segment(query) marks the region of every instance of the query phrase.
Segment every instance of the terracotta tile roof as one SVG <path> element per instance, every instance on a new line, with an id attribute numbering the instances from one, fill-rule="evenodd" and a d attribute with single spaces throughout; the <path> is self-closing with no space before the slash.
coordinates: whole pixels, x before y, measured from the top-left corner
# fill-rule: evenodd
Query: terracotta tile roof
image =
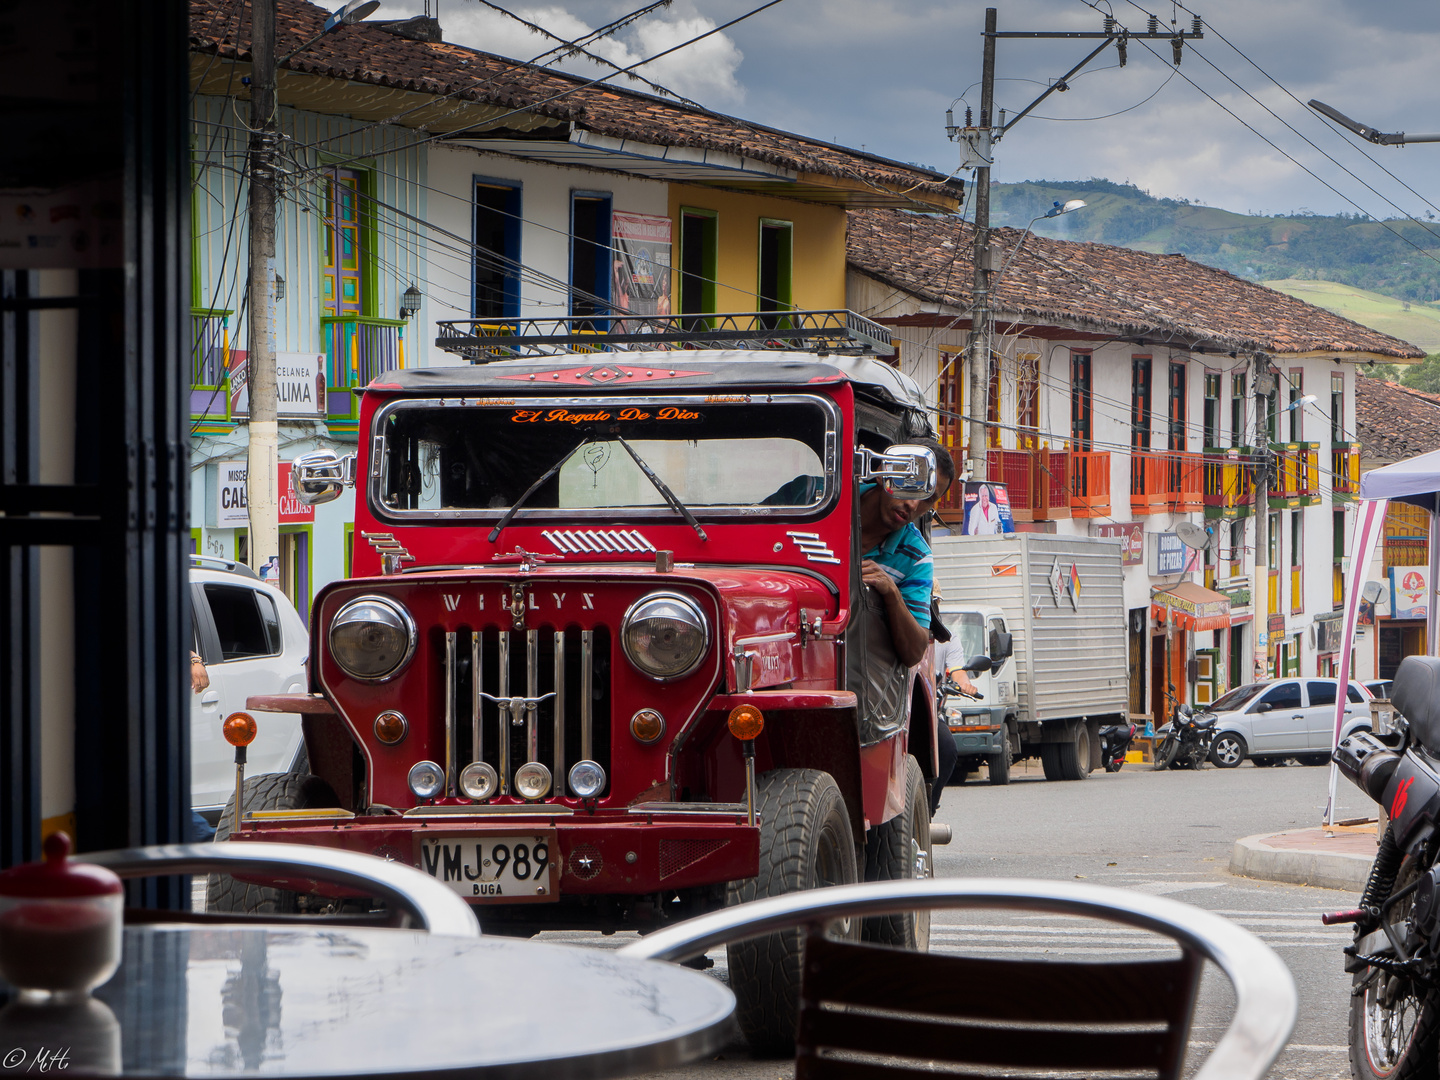
<path id="1" fill-rule="evenodd" d="M 996 268 L 1006 267 L 994 290 L 997 321 L 1049 323 L 1116 336 L 1169 336 L 1184 344 L 1274 353 L 1337 352 L 1418 360 L 1425 354 L 1414 346 L 1268 288 L 1176 255 L 1159 255 L 1099 244 L 1070 242 L 1029 235 L 1015 254 L 1022 231 L 996 228 L 991 244 Z M 846 259 L 852 267 L 929 302 L 967 310 L 971 302 L 973 226 L 956 218 L 881 209 L 850 211 Z"/>
<path id="2" fill-rule="evenodd" d="M 1357 438 L 1362 445 L 1363 463 L 1368 468 L 1440 449 L 1440 395 L 1426 393 L 1404 387 L 1397 383 L 1373 378 L 1357 378 L 1356 383 Z"/>
<path id="3" fill-rule="evenodd" d="M 284 69 L 369 85 L 449 97 L 460 102 L 523 110 L 559 125 L 572 123 L 597 134 L 672 147 L 693 147 L 739 155 L 786 169 L 913 193 L 924 204 L 952 208 L 960 192 L 944 175 L 607 84 L 577 89 L 589 80 L 448 43 L 429 43 L 406 39 L 376 26 L 360 24 L 329 33 L 288 60 Z M 250 59 L 250 3 L 219 0 L 190 0 L 190 51 L 248 63 Z M 305 0 L 277 0 L 277 52 L 281 57 L 318 35 L 329 12 Z M 434 131 L 447 130 L 432 114 L 425 126 Z M 513 127 L 534 132 L 533 120 Z M 488 133 L 500 134 L 508 124 Z"/>

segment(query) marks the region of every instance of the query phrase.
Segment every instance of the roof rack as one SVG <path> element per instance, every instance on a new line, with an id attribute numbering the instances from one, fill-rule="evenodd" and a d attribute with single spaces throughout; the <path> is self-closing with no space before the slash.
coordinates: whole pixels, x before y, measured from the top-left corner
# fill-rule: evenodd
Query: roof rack
<path id="1" fill-rule="evenodd" d="M 195 554 L 189 556 L 191 566 L 195 568 L 229 571 L 260 580 L 259 575 L 249 566 L 243 562 L 215 557 Z"/>
<path id="2" fill-rule="evenodd" d="M 503 359 L 571 353 L 713 349 L 813 352 L 819 354 L 889 354 L 894 351 L 889 329 L 847 309 L 829 310 L 624 317 L 573 316 L 532 319 L 480 319 L 439 321 L 436 346 L 478 364 Z"/>

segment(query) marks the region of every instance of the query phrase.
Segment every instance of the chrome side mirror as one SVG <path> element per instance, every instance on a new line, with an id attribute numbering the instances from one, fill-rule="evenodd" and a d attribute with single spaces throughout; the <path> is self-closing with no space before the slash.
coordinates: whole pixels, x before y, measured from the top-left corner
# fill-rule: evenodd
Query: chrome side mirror
<path id="1" fill-rule="evenodd" d="M 891 497 L 904 500 L 923 500 L 931 498 L 938 488 L 938 471 L 934 453 L 928 448 L 912 444 L 897 444 L 889 447 L 883 455 L 864 448 L 857 449 L 857 473 L 860 481 L 879 481 Z"/>
<path id="2" fill-rule="evenodd" d="M 304 505 L 320 505 L 337 499 L 345 487 L 353 487 L 355 482 L 356 457 L 352 454 L 341 457 L 331 450 L 316 450 L 299 456 L 292 462 L 290 481 L 294 497 Z"/>

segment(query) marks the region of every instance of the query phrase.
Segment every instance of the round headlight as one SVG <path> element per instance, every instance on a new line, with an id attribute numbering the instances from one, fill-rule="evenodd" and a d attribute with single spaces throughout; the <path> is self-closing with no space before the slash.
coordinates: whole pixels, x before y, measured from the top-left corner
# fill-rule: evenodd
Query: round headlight
<path id="1" fill-rule="evenodd" d="M 358 679 L 373 681 L 385 680 L 395 675 L 409 662 L 415 650 L 418 635 L 414 621 L 402 604 L 387 598 L 373 595 L 358 598 L 346 604 L 337 614 L 329 629 L 329 645 L 332 656 L 346 674 Z"/>
<path id="2" fill-rule="evenodd" d="M 415 796 L 423 799 L 434 798 L 444 790 L 445 774 L 441 766 L 433 761 L 423 760 L 412 766 L 408 774 L 408 786 Z"/>
<path id="3" fill-rule="evenodd" d="M 538 762 L 530 762 L 517 769 L 514 779 L 514 786 L 517 794 L 526 799 L 532 800 L 541 798 L 549 792 L 551 785 L 551 774 L 547 767 Z"/>
<path id="4" fill-rule="evenodd" d="M 476 800 L 485 800 L 493 796 L 498 787 L 498 777 L 494 768 L 484 761 L 471 763 L 462 770 L 459 780 L 460 790 L 469 798 Z"/>
<path id="5" fill-rule="evenodd" d="M 571 767 L 568 774 L 569 786 L 574 795 L 582 799 L 588 799 L 597 796 L 604 788 L 606 781 L 605 770 L 597 763 L 590 760 L 581 760 Z"/>
<path id="6" fill-rule="evenodd" d="M 697 668 L 706 654 L 709 635 L 708 623 L 699 607 L 687 597 L 672 593 L 653 593 L 632 604 L 622 620 L 620 634 L 626 658 L 643 674 L 660 681 L 674 680 L 689 674 Z"/>

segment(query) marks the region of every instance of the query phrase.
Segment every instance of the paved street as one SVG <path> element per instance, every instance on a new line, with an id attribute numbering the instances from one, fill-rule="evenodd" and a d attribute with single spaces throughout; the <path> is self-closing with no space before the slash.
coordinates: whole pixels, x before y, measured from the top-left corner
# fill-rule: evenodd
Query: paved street
<path id="1" fill-rule="evenodd" d="M 1233 918 L 1269 943 L 1291 968 L 1300 992 L 1300 1019 L 1291 1043 L 1270 1075 L 1278 1080 L 1339 1080 L 1349 1075 L 1345 1051 L 1348 978 L 1341 970 L 1341 949 L 1349 937 L 1347 929 L 1320 926 L 1319 913 L 1351 906 L 1356 897 L 1343 892 L 1234 878 L 1227 871 L 1232 842 L 1238 837 L 1318 823 L 1326 797 L 1327 769 L 1294 766 L 1260 771 L 1247 764 L 1236 770 L 1153 773 L 1148 766 L 1128 766 L 1117 774 L 1095 773 L 1083 783 L 1046 783 L 1035 763 L 1026 763 L 1009 787 L 991 787 L 981 779 L 947 790 L 938 819 L 955 827 L 955 843 L 937 850 L 937 874 L 1075 879 L 1176 898 Z M 932 949 L 974 948 L 976 934 L 984 934 L 985 951 L 1027 949 L 1061 957 L 1154 947 L 1154 940 L 1126 930 L 1091 929 L 1082 923 L 1019 914 L 991 922 L 969 912 L 937 916 Z M 785 1062 L 752 1060 L 743 1046 L 735 1046 L 713 1061 L 655 1076 L 744 1080 L 791 1076 L 794 1070 Z M 1194 1037 L 1196 1047 L 1208 1048 L 1228 1024 L 1232 1001 L 1226 981 L 1213 970 L 1205 978 Z M 1342 779 L 1339 817 L 1358 816 L 1370 810 Z M 548 938 L 615 947 L 627 935 L 549 934 Z M 723 949 L 711 974 L 726 976 Z"/>

